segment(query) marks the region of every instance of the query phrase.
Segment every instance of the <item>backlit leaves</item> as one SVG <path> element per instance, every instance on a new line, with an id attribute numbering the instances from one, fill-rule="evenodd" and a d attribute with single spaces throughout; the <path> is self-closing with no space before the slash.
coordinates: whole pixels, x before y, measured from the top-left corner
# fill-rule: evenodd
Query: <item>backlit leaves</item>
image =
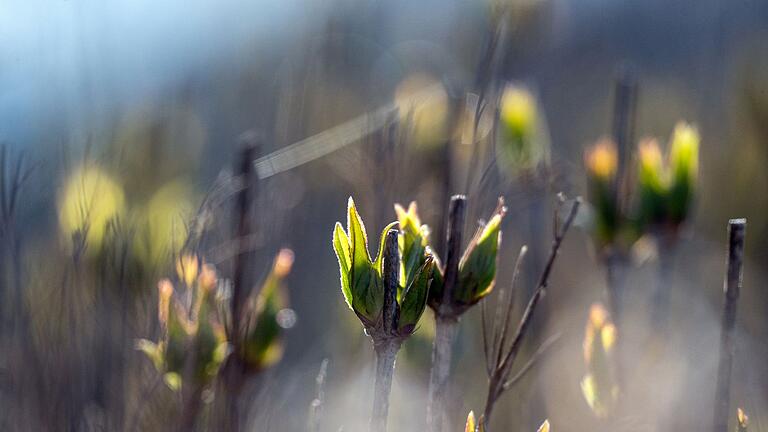
<path id="1" fill-rule="evenodd" d="M 333 245 L 339 264 L 342 292 L 347 304 L 357 315 L 368 330 L 380 326 L 384 299 L 383 260 L 383 250 L 387 232 L 396 226 L 397 221 L 388 225 L 382 230 L 377 256 L 373 260 L 368 251 L 367 233 L 351 197 L 348 202 L 348 220 L 346 233 L 339 222 L 335 226 L 333 236 Z M 397 321 L 395 331 L 401 336 L 407 336 L 415 330 L 416 325 L 424 310 L 433 272 L 433 262 L 425 253 L 426 237 L 426 227 L 421 226 L 413 204 L 407 212 L 397 205 L 398 212 L 403 228 L 398 237 L 398 243 L 401 249 L 400 283 L 395 304 Z"/>
<path id="2" fill-rule="evenodd" d="M 492 291 L 495 281 L 498 249 L 501 241 L 501 232 L 500 228 L 502 219 L 507 209 L 501 206 L 486 225 L 479 229 L 467 248 L 459 264 L 459 283 L 457 287 L 455 298 L 461 303 L 469 305 L 474 304 Z"/>

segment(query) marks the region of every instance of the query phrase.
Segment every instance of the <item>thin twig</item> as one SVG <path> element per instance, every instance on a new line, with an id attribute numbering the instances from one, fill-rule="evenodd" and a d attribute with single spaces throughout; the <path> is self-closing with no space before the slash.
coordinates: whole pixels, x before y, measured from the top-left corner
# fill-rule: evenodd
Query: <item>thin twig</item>
<path id="1" fill-rule="evenodd" d="M 542 343 L 524 366 L 520 368 L 520 370 L 503 384 L 503 389 L 506 390 L 512 387 L 530 371 L 551 347 L 555 345 L 560 339 L 562 335 L 559 333 L 551 336 Z"/>
<path id="2" fill-rule="evenodd" d="M 321 364 L 320 369 L 316 378 L 316 398 L 311 402 L 310 409 L 310 413 L 308 425 L 308 432 L 319 432 L 323 413 L 323 406 L 325 398 L 325 382 L 327 374 L 328 359 L 324 359 Z"/>
<path id="3" fill-rule="evenodd" d="M 516 262 L 509 294 L 509 303 L 507 307 L 507 312 L 504 318 L 504 322 L 500 334 L 495 366 L 501 363 L 503 350 L 507 343 L 507 337 L 511 319 L 514 299 L 513 290 L 516 283 L 520 276 L 522 265 L 528 250 L 526 246 L 523 246 L 520 251 Z"/>
<path id="4" fill-rule="evenodd" d="M 728 243 L 727 270 L 724 283 L 724 300 L 721 327 L 719 361 L 713 421 L 713 432 L 727 432 L 729 428 L 730 408 L 730 387 L 732 366 L 735 352 L 734 335 L 738 300 L 742 283 L 742 275 L 746 219 L 731 219 L 728 225 Z"/>
<path id="5" fill-rule="evenodd" d="M 494 367 L 489 377 L 489 385 L 484 412 L 480 420 L 481 424 L 486 427 L 491 417 L 495 403 L 501 395 L 507 389 L 530 369 L 540 354 L 534 354 L 533 359 L 527 364 L 513 377 L 509 377 L 514 362 L 523 340 L 529 329 L 536 308 L 549 283 L 549 277 L 563 240 L 577 214 L 581 202 L 580 198 L 575 198 L 569 213 L 561 227 L 556 230 L 547 262 L 541 274 L 536 288 L 522 316 L 510 346 L 506 348 L 506 336 L 498 338 L 500 345 L 490 351 L 495 352 L 499 350 L 499 356 L 494 363 Z M 540 348 L 539 352 L 546 350 L 554 341 L 547 340 Z M 504 326 L 508 324 L 509 315 L 506 316 Z M 501 332 L 505 330 L 495 328 L 494 331 Z M 561 206 L 564 200 L 561 194 L 560 199 Z M 507 314 L 512 312 L 508 309 Z"/>

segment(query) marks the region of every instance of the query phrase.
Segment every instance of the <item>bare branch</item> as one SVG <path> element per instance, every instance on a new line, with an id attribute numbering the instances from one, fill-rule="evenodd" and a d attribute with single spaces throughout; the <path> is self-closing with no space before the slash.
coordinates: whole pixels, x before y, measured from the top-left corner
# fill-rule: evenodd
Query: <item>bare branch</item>
<path id="1" fill-rule="evenodd" d="M 562 335 L 557 333 L 544 341 L 524 366 L 513 376 L 503 383 L 503 388 L 505 391 L 516 384 L 521 379 L 531 370 L 553 345 L 559 341 Z"/>

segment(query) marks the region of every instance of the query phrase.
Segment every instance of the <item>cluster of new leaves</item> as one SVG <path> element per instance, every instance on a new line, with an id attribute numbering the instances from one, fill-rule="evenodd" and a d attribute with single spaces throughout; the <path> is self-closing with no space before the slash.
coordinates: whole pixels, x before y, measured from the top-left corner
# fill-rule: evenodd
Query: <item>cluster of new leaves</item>
<path id="1" fill-rule="evenodd" d="M 194 255 L 185 255 L 178 260 L 176 266 L 179 291 L 169 279 L 162 279 L 158 285 L 158 317 L 162 335 L 157 343 L 141 338 L 136 346 L 147 355 L 164 378 L 170 389 L 179 390 L 183 381 L 192 380 L 191 385 L 202 387 L 209 385 L 218 372 L 230 349 L 224 326 L 231 321 L 218 282 L 214 268 Z M 244 311 L 245 322 L 238 334 L 242 338 L 240 355 L 243 365 L 254 372 L 278 362 L 282 355 L 282 330 L 290 325 L 290 318 L 285 318 L 287 307 L 287 298 L 284 279 L 290 271 L 294 257 L 290 250 L 284 249 L 278 254 L 262 288 L 251 295 Z"/>
<path id="2" fill-rule="evenodd" d="M 665 225 L 677 226 L 685 220 L 688 214 L 693 197 L 695 181 L 698 175 L 698 158 L 699 136 L 697 130 L 688 125 L 680 123 L 675 128 L 666 160 L 662 155 L 657 139 L 647 139 L 640 142 L 638 174 L 639 216 L 641 224 L 654 226 Z"/>
<path id="3" fill-rule="evenodd" d="M 386 233 L 398 223 L 394 222 L 383 228 L 377 256 L 373 260 L 368 251 L 368 239 L 364 225 L 354 205 L 354 201 L 350 198 L 348 203 L 347 232 L 337 221 L 333 236 L 333 244 L 339 263 L 342 290 L 346 303 L 356 314 L 367 330 L 382 328 L 384 297 L 383 255 Z M 394 331 L 400 336 L 404 337 L 412 333 L 425 308 L 433 274 L 433 259 L 425 250 L 420 239 L 414 242 L 412 234 L 408 234 L 414 227 L 404 224 L 398 239 L 400 244 L 408 248 L 402 252 L 400 282 L 398 287 L 395 316 Z"/>
<path id="4" fill-rule="evenodd" d="M 699 146 L 699 136 L 696 128 L 680 122 L 675 129 L 670 143 L 668 157 L 663 157 L 658 141 L 654 139 L 646 139 L 640 142 L 638 153 L 637 178 L 634 189 L 637 202 L 631 209 L 619 201 L 621 187 L 627 180 L 618 177 L 618 156 L 615 144 L 609 140 L 602 140 L 587 150 L 585 160 L 588 182 L 589 196 L 595 212 L 595 235 L 599 246 L 611 245 L 626 249 L 646 230 L 670 229 L 674 232 L 687 219 L 693 200 L 698 172 Z"/>
<path id="5" fill-rule="evenodd" d="M 582 391 L 587 402 L 594 413 L 599 417 L 605 417 L 609 414 L 617 399 L 619 390 L 615 374 L 615 367 L 613 359 L 617 335 L 616 328 L 610 319 L 606 310 L 599 304 L 593 304 L 590 309 L 583 346 L 584 352 L 584 357 L 588 372 L 581 382 Z"/>
<path id="6" fill-rule="evenodd" d="M 163 374 L 165 381 L 170 388 L 176 390 L 180 389 L 183 380 L 193 380 L 195 386 L 206 386 L 215 377 L 228 349 L 224 328 L 219 316 L 215 291 L 217 280 L 215 271 L 210 265 L 202 263 L 197 257 L 189 256 L 180 259 L 177 267 L 179 280 L 185 292 L 176 291 L 172 282 L 166 278 L 159 282 L 158 318 L 160 323 L 162 336 L 157 343 L 143 339 L 138 341 L 137 347 L 149 357 L 159 372 Z"/>

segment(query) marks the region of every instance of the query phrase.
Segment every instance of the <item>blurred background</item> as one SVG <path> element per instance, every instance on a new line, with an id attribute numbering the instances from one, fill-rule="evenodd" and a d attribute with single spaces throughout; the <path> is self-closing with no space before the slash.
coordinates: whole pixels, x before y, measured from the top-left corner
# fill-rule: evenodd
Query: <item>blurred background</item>
<path id="1" fill-rule="evenodd" d="M 610 430 L 654 431 L 659 417 L 680 430 L 699 430 L 710 425 L 717 363 L 727 220 L 736 217 L 748 218 L 744 281 L 738 323 L 731 403 L 749 412 L 754 430 L 760 430 L 768 400 L 768 293 L 764 292 L 768 259 L 768 27 L 768 3 L 758 1 L 460 0 L 389 1 L 357 0 L 255 0 L 131 2 L 7 0 L 0 2 L 0 140 L 3 144 L 0 322 L 0 430 L 167 430 L 176 395 L 164 386 L 155 386 L 157 372 L 133 344 L 138 338 L 157 339 L 157 280 L 174 275 L 174 259 L 187 245 L 188 233 L 198 233 L 195 250 L 226 279 L 232 271 L 232 198 L 238 188 L 232 174 L 243 142 L 259 137 L 255 233 L 249 241 L 254 276 L 262 280 L 279 248 L 292 248 L 296 258 L 286 284 L 296 322 L 285 332 L 283 360 L 249 382 L 246 431 L 305 431 L 321 361 L 328 358 L 322 430 L 365 431 L 372 395 L 373 353 L 358 321 L 343 301 L 331 238 L 334 222 L 346 220 L 346 199 L 353 195 L 371 236 L 396 217 L 392 205 L 416 200 L 439 253 L 448 195 L 466 192 L 469 205 L 467 233 L 505 197 L 509 212 L 504 221 L 497 285 L 509 284 L 519 247 L 529 244 L 529 259 L 516 292 L 516 311 L 523 307 L 547 256 L 556 194 L 586 195 L 584 148 L 612 132 L 616 77 L 629 70 L 637 83 L 634 137 L 654 136 L 665 144 L 680 119 L 696 125 L 701 136 L 701 158 L 694 210 L 682 229 L 669 279 L 670 331 L 649 338 L 647 298 L 656 278 L 659 253 L 652 247 L 635 247 L 627 278 L 626 335 L 629 355 L 641 359 L 625 385 L 637 406 Z M 584 399 L 580 383 L 585 373 L 582 345 L 590 304 L 604 299 L 605 272 L 592 241 L 588 205 L 568 235 L 521 358 L 526 359 L 548 335 L 561 334 L 559 341 L 498 404 L 491 430 L 532 431 L 547 417 L 555 431 L 606 430 Z M 479 141 L 472 140 L 470 111 L 485 89 L 507 83 L 526 88 L 537 104 L 536 168 L 520 170 L 499 163 L 493 152 L 493 118 L 478 119 Z M 390 430 L 423 431 L 433 327 L 430 311 L 398 356 L 390 417 Z M 479 307 L 463 316 L 452 375 L 451 417 L 460 431 L 469 409 L 482 410 L 486 389 Z M 504 28 L 490 67 L 481 67 L 495 28 Z M 89 190 L 89 229 L 82 230 L 82 188 Z M 364 116 L 396 107 L 385 116 Z"/>

